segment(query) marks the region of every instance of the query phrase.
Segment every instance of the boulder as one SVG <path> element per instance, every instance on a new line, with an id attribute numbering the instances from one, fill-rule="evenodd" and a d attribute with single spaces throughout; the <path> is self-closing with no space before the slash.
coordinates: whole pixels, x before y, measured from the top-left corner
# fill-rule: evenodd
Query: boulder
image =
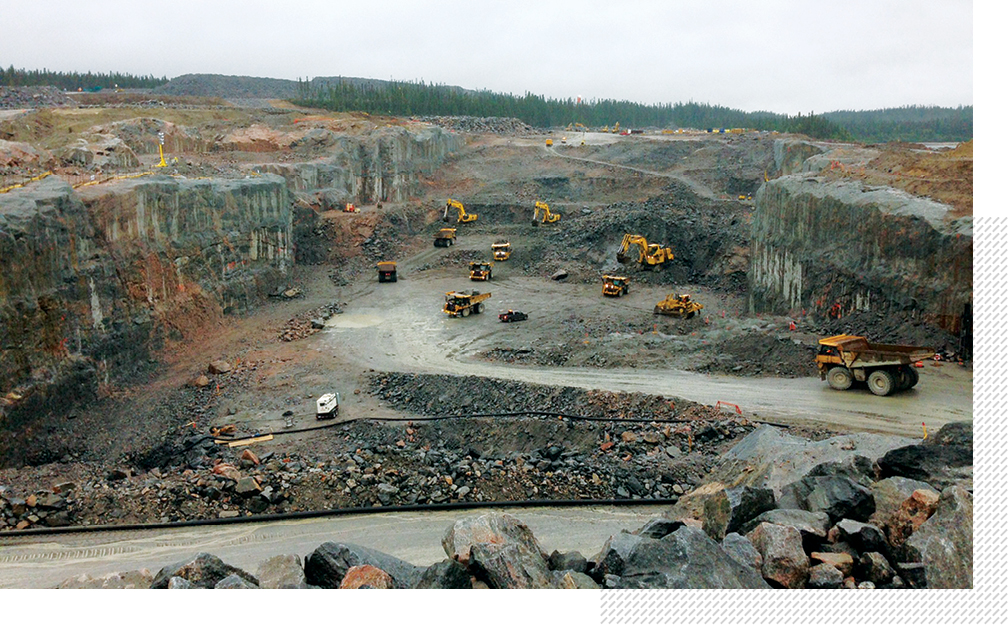
<path id="1" fill-rule="evenodd" d="M 878 460 L 882 477 L 900 476 L 923 481 L 938 489 L 942 489 L 961 481 L 972 483 L 973 467 L 972 423 L 949 423 L 931 438 L 919 444 L 909 445 L 891 450 Z"/>
<path id="2" fill-rule="evenodd" d="M 308 588 L 301 559 L 297 554 L 275 556 L 261 562 L 256 572 L 260 588 L 269 589 L 285 589 Z"/>
<path id="3" fill-rule="evenodd" d="M 186 579 L 181 577 L 173 576 L 168 581 L 166 587 L 168 589 L 189 589 L 198 588 Z"/>
<path id="4" fill-rule="evenodd" d="M 804 545 L 808 551 L 825 541 L 830 524 L 829 515 L 821 511 L 812 512 L 804 510 L 789 508 L 779 508 L 772 510 L 766 511 L 744 525 L 740 533 L 747 534 L 762 522 L 794 527 L 801 533 Z"/>
<path id="5" fill-rule="evenodd" d="M 548 557 L 528 527 L 518 519 L 506 513 L 492 512 L 458 520 L 449 528 L 442 539 L 442 545 L 448 557 L 459 561 L 463 566 L 468 566 L 470 552 L 473 546 L 479 544 L 493 544 L 497 545 L 514 544 L 521 544 L 529 551 L 537 554 L 545 561 Z"/>
<path id="6" fill-rule="evenodd" d="M 854 455 L 840 460 L 821 463 L 812 468 L 805 477 L 820 477 L 839 476 L 846 477 L 865 486 L 869 486 L 874 482 L 875 474 L 872 460 L 862 455 Z"/>
<path id="7" fill-rule="evenodd" d="M 208 368 L 208 374 L 215 375 L 228 373 L 233 369 L 230 363 L 224 360 L 216 360 L 209 363 Z"/>
<path id="8" fill-rule="evenodd" d="M 214 588 L 217 583 L 230 575 L 235 574 L 258 586 L 258 580 L 252 575 L 240 569 L 226 564 L 219 558 L 211 554 L 203 552 L 196 555 L 193 559 L 176 563 L 162 568 L 151 583 L 151 589 L 161 589 L 168 588 L 169 581 L 174 577 L 182 578 L 195 587 L 204 588 Z"/>
<path id="9" fill-rule="evenodd" d="M 764 560 L 760 571 L 764 578 L 786 588 L 802 588 L 809 577 L 809 560 L 804 551 L 800 532 L 796 528 L 768 523 L 761 523 L 747 536 Z"/>
<path id="10" fill-rule="evenodd" d="M 322 588 L 339 588 L 344 577 L 351 567 L 365 564 L 369 564 L 384 571 L 390 575 L 396 588 L 413 588 L 422 574 L 422 569 L 392 556 L 362 546 L 346 543 L 327 542 L 315 549 L 305 562 L 304 572 L 307 583 Z"/>
<path id="11" fill-rule="evenodd" d="M 899 508 L 890 518 L 887 526 L 888 538 L 892 547 L 898 547 L 904 544 L 909 537 L 936 512 L 940 498 L 939 494 L 929 489 L 921 489 L 915 491 L 901 504 Z"/>
<path id="12" fill-rule="evenodd" d="M 415 588 L 422 589 L 472 589 L 472 584 L 471 576 L 464 566 L 452 559 L 447 559 L 432 565 L 423 572 Z"/>
<path id="13" fill-rule="evenodd" d="M 549 557 L 548 562 L 549 568 L 554 571 L 575 571 L 581 573 L 586 573 L 588 569 L 588 561 L 580 552 L 576 551 L 564 553 L 555 550 Z"/>
<path id="14" fill-rule="evenodd" d="M 737 486 L 720 490 L 704 501 L 703 529 L 713 540 L 720 541 L 729 533 L 738 532 L 744 524 L 765 511 L 772 510 L 775 506 L 774 494 L 770 489 L 745 486 Z"/>
<path id="15" fill-rule="evenodd" d="M 729 533 L 724 538 L 721 545 L 723 550 L 735 561 L 759 571 L 762 566 L 762 556 L 755 548 L 749 539 L 737 533 Z"/>
<path id="16" fill-rule="evenodd" d="M 472 544 L 469 553 L 468 568 L 473 575 L 487 584 L 489 588 L 506 589 L 539 589 L 552 587 L 552 575 L 545 558 L 541 554 L 522 543 L 512 542 L 501 544 L 485 542 Z"/>
<path id="17" fill-rule="evenodd" d="M 805 587 L 815 589 L 836 589 L 842 587 L 844 576 L 838 569 L 831 565 L 826 563 L 821 563 L 813 566 L 809 570 L 809 579 Z"/>
<path id="18" fill-rule="evenodd" d="M 559 589 L 598 589 L 599 585 L 589 576 L 580 572 L 569 570 L 563 571 L 553 571 L 553 587 Z"/>
<path id="19" fill-rule="evenodd" d="M 866 521 L 875 510 L 874 499 L 869 489 L 845 476 L 809 476 L 783 487 L 778 504 L 780 508 L 798 508 L 814 512 L 819 511 L 825 512 L 833 523 L 845 518 L 862 521 Z"/>
<path id="20" fill-rule="evenodd" d="M 809 554 L 812 565 L 823 564 L 829 565 L 839 570 L 844 578 L 852 575 L 854 568 L 854 559 L 849 553 L 823 552 L 813 552 Z"/>
<path id="21" fill-rule="evenodd" d="M 681 521 L 668 519 L 661 517 L 654 517 L 643 526 L 632 533 L 638 535 L 656 539 L 662 538 L 684 525 Z"/>
<path id="22" fill-rule="evenodd" d="M 936 512 L 915 531 L 906 542 L 903 549 L 906 562 L 919 562 L 923 564 L 927 588 L 973 588 L 973 495 L 959 486 L 951 486 L 941 493 Z M 900 569 L 901 576 L 910 581 Z"/>
<path id="23" fill-rule="evenodd" d="M 869 486 L 876 505 L 876 510 L 869 519 L 870 522 L 882 528 L 886 528 L 889 524 L 891 518 L 897 511 L 906 499 L 910 497 L 915 490 L 923 489 L 934 492 L 936 501 L 939 492 L 925 482 L 899 476 L 893 476 L 875 482 Z"/>
<path id="24" fill-rule="evenodd" d="M 231 574 L 223 579 L 214 586 L 215 589 L 257 589 L 259 586 L 250 582 L 236 574 Z"/>
<path id="25" fill-rule="evenodd" d="M 237 481 L 235 487 L 236 494 L 247 498 L 262 493 L 262 488 L 259 483 L 254 477 L 248 476 L 242 476 Z"/>
<path id="26" fill-rule="evenodd" d="M 652 544 L 645 542 L 658 540 L 630 533 L 625 530 L 612 536 L 605 542 L 600 551 L 592 560 L 595 564 L 589 573 L 596 581 L 602 581 L 605 575 L 622 575 L 627 561 L 638 547 L 644 544 Z"/>
<path id="27" fill-rule="evenodd" d="M 884 534 L 881 529 L 873 525 L 849 519 L 844 519 L 836 524 L 839 540 L 849 544 L 860 553 L 875 551 L 888 553 L 888 544 Z"/>
<path id="28" fill-rule="evenodd" d="M 389 574 L 379 568 L 366 564 L 354 566 L 348 569 L 341 582 L 339 588 L 342 589 L 390 589 L 395 588 L 395 584 Z"/>
<path id="29" fill-rule="evenodd" d="M 863 553 L 860 559 L 858 568 L 859 578 L 873 582 L 876 586 L 880 586 L 888 584 L 892 582 L 895 576 L 895 571 L 882 553 L 875 551 Z"/>
<path id="30" fill-rule="evenodd" d="M 670 588 L 709 589 L 764 588 L 769 587 L 757 571 L 736 561 L 699 528 L 685 525 L 659 540 L 623 533 L 620 539 L 607 542 L 609 549 L 604 548 L 597 558 L 597 562 L 614 562 L 612 546 L 616 544 L 624 551 L 619 556 L 621 574 L 597 575 L 599 567 L 594 568 L 592 578 L 604 581 L 607 588 Z"/>

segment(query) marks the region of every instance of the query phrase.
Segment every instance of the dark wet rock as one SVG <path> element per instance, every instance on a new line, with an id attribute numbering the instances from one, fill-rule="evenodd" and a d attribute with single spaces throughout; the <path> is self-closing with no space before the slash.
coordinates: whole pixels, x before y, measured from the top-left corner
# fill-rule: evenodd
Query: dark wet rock
<path id="1" fill-rule="evenodd" d="M 805 477 L 834 477 L 838 476 L 847 477 L 856 482 L 869 487 L 875 479 L 875 472 L 872 460 L 864 456 L 854 455 L 841 460 L 821 463 L 810 470 Z"/>
<path id="2" fill-rule="evenodd" d="M 256 573 L 260 588 L 269 589 L 283 589 L 308 588 L 300 556 L 291 554 L 274 556 L 260 563 Z"/>
<path id="3" fill-rule="evenodd" d="M 212 588 L 219 582 L 230 575 L 235 574 L 252 583 L 258 585 L 258 580 L 252 575 L 242 570 L 224 563 L 220 558 L 208 553 L 199 553 L 193 559 L 176 563 L 162 568 L 156 576 L 151 585 L 152 589 L 160 589 L 167 588 L 170 579 L 174 577 L 183 578 L 196 587 L 205 588 Z"/>
<path id="4" fill-rule="evenodd" d="M 879 586 L 889 584 L 893 579 L 895 575 L 895 571 L 883 554 L 876 551 L 863 553 L 859 561 L 858 570 L 858 577 L 872 582 Z"/>
<path id="5" fill-rule="evenodd" d="M 721 545 L 723 550 L 735 561 L 759 571 L 762 566 L 762 556 L 756 549 L 748 538 L 737 533 L 729 533 L 724 538 Z"/>
<path id="6" fill-rule="evenodd" d="M 576 551 L 564 553 L 554 550 L 547 560 L 550 569 L 554 571 L 575 571 L 581 573 L 586 573 L 588 569 L 588 561 L 580 552 Z"/>
<path id="7" fill-rule="evenodd" d="M 455 560 L 447 559 L 432 565 L 423 572 L 415 588 L 422 589 L 468 589 L 472 588 L 471 576 L 465 567 Z"/>
<path id="8" fill-rule="evenodd" d="M 764 578 L 786 588 L 802 588 L 809 577 L 809 560 L 802 547 L 802 540 L 800 532 L 796 528 L 768 523 L 762 523 L 753 530 L 747 536 L 764 560 L 760 571 Z"/>
<path id="9" fill-rule="evenodd" d="M 926 583 L 928 588 L 973 588 L 973 495 L 959 486 L 951 486 L 942 492 L 935 514 L 918 528 L 904 545 L 905 561 L 924 563 Z M 900 575 L 908 579 L 901 569 Z"/>
<path id="10" fill-rule="evenodd" d="M 844 578 L 843 574 L 835 567 L 829 564 L 821 563 L 814 566 L 809 569 L 809 579 L 805 587 L 815 589 L 836 589 L 842 586 Z"/>
<path id="11" fill-rule="evenodd" d="M 972 423 L 951 423 L 945 425 L 937 434 L 922 443 L 898 448 L 888 452 L 878 461 L 882 477 L 900 476 L 923 481 L 938 489 L 943 489 L 962 480 L 972 484 L 973 466 Z"/>
<path id="12" fill-rule="evenodd" d="M 386 572 L 391 576 L 396 588 L 412 588 L 418 582 L 423 569 L 384 553 L 354 544 L 327 542 L 315 549 L 305 562 L 304 572 L 307 583 L 323 588 L 339 588 L 344 576 L 350 568 L 364 564 L 369 564 Z"/>
<path id="13" fill-rule="evenodd" d="M 703 529 L 713 539 L 720 542 L 727 533 L 738 532 L 744 524 L 765 511 L 772 510 L 775 505 L 773 490 L 746 486 L 737 486 L 720 490 L 705 500 L 704 507 Z"/>
<path id="14" fill-rule="evenodd" d="M 819 511 L 825 512 L 832 522 L 847 518 L 866 522 L 875 510 L 874 500 L 870 490 L 847 477 L 839 476 L 807 477 L 784 487 L 778 505 L 782 508 L 798 508 L 814 512 Z"/>
<path id="15" fill-rule="evenodd" d="M 594 567 L 591 577 L 602 580 L 607 588 L 768 588 L 757 571 L 735 561 L 715 542 L 700 529 L 685 525 L 659 540 L 624 533 L 611 538 L 595 560 L 606 565 Z"/>
<path id="16" fill-rule="evenodd" d="M 888 552 L 888 544 L 885 536 L 881 529 L 873 525 L 849 519 L 843 519 L 835 525 L 839 531 L 839 538 L 861 553 L 873 551 Z"/>
<path id="17" fill-rule="evenodd" d="M 660 539 L 684 525 L 683 521 L 667 519 L 662 517 L 655 517 L 645 523 L 645 525 L 632 533 L 638 535 L 656 539 Z"/>

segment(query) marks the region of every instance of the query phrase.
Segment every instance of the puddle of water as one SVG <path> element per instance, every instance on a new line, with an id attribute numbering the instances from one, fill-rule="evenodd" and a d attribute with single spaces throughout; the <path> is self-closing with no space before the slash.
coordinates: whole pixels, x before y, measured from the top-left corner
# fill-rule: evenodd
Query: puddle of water
<path id="1" fill-rule="evenodd" d="M 382 323 L 383 318 L 377 315 L 359 314 L 347 314 L 343 314 L 335 315 L 327 320 L 325 324 L 327 328 L 362 328 L 375 326 Z"/>

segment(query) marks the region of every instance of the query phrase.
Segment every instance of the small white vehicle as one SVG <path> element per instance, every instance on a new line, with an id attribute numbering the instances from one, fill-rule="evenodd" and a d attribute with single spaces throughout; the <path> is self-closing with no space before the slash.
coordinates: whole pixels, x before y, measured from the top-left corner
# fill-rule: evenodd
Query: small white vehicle
<path id="1" fill-rule="evenodd" d="M 328 393 L 323 395 L 317 399 L 317 407 L 316 418 L 319 420 L 337 418 L 339 411 L 339 392 L 334 393 Z"/>

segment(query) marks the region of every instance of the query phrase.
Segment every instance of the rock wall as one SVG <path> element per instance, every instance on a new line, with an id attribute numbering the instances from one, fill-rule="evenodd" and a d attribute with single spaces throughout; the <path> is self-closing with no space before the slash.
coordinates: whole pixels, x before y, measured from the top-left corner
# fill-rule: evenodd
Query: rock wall
<path id="1" fill-rule="evenodd" d="M 867 187 L 858 182 L 826 182 L 814 176 L 793 175 L 769 181 L 758 190 L 752 224 L 750 271 L 748 275 L 751 312 L 791 313 L 804 310 L 822 315 L 860 311 L 902 311 L 918 314 L 947 330 L 957 332 L 964 305 L 971 300 L 973 251 L 972 218 L 947 219 L 951 207 L 889 188 Z"/>
<path id="2" fill-rule="evenodd" d="M 166 335 L 180 336 L 203 317 L 247 309 L 281 285 L 292 264 L 291 201 L 285 182 L 275 175 L 239 180 L 188 180 L 156 176 L 75 190 L 56 176 L 0 196 L 0 392 L 7 395 L 3 409 L 9 416 L 45 408 L 61 388 L 72 388 L 75 399 L 97 392 L 110 376 L 145 362 L 148 349 Z"/>
<path id="3" fill-rule="evenodd" d="M 464 143 L 463 137 L 434 127 L 417 130 L 409 130 L 399 127 L 387 127 L 362 138 L 343 136 L 336 137 L 327 157 L 318 161 L 305 163 L 264 165 L 261 170 L 283 176 L 293 192 L 326 192 L 337 201 L 347 201 L 365 204 L 379 202 L 401 202 L 419 194 L 422 175 L 431 175 L 451 153 L 460 149 Z"/>

